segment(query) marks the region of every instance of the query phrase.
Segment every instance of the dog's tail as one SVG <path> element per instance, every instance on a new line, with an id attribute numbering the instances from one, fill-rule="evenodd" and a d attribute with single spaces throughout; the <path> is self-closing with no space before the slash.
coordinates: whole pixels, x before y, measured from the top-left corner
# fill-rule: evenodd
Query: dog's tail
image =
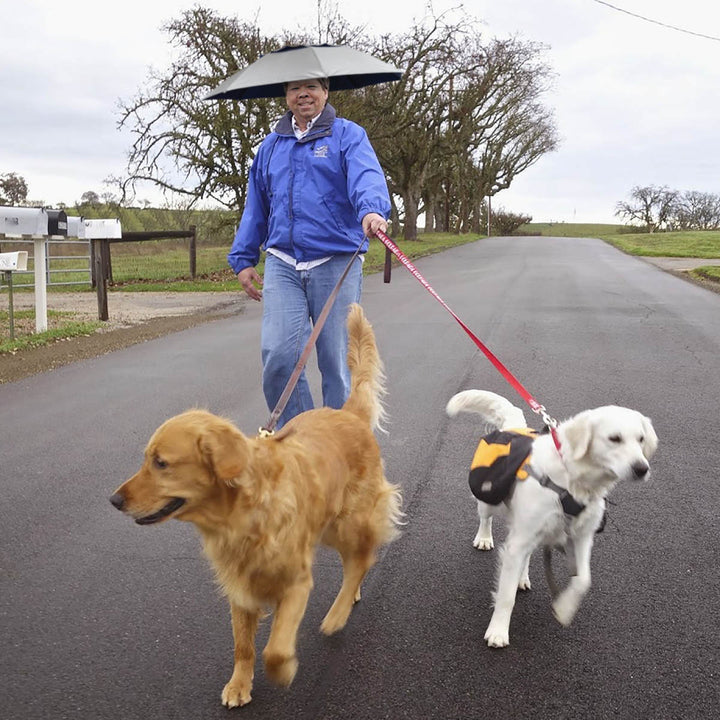
<path id="1" fill-rule="evenodd" d="M 344 408 L 367 421 L 373 429 L 380 428 L 382 422 L 386 417 L 382 399 L 386 392 L 384 383 L 385 379 L 382 362 L 378 352 L 372 327 L 366 318 L 360 304 L 351 304 L 347 321 L 348 333 L 348 364 L 351 374 L 351 390 Z"/>
<path id="2" fill-rule="evenodd" d="M 489 391 L 470 389 L 456 394 L 449 401 L 446 407 L 446 412 L 450 417 L 454 417 L 460 412 L 472 412 L 479 413 L 490 424 L 499 429 L 518 428 L 528 427 L 523 411 L 501 396 Z"/>

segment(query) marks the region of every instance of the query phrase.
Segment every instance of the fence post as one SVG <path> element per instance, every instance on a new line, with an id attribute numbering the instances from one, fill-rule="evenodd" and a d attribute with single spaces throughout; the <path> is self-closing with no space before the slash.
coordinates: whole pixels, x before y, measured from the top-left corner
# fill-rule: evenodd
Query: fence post
<path id="1" fill-rule="evenodd" d="M 191 224 L 190 229 L 192 234 L 190 240 L 189 246 L 190 264 L 190 272 L 192 280 L 196 279 L 196 226 Z"/>
<path id="2" fill-rule="evenodd" d="M 109 320 L 107 290 L 107 260 L 109 253 L 109 244 L 107 240 L 97 239 L 93 239 L 94 251 L 94 272 L 96 284 L 98 304 L 98 316 L 99 320 L 105 321 Z"/>
<path id="3" fill-rule="evenodd" d="M 96 279 L 96 244 L 94 240 L 90 240 L 90 268 L 91 288 L 95 290 L 97 286 Z"/>

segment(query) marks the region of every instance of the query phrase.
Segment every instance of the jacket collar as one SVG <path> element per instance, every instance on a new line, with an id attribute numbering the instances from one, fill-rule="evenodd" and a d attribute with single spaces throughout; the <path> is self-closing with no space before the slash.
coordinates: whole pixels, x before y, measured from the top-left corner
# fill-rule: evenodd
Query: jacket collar
<path id="1" fill-rule="evenodd" d="M 333 124 L 337 116 L 334 108 L 328 102 L 311 129 L 306 136 L 298 142 L 306 142 L 315 138 L 329 135 Z M 288 111 L 279 121 L 273 130 L 276 134 L 285 136 L 289 135 L 295 137 L 292 125 L 292 112 Z"/>

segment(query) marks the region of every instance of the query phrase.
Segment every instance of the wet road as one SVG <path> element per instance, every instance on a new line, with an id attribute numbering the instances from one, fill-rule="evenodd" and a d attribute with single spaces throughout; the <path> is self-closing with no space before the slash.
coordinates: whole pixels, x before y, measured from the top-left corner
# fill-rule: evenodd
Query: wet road
<path id="1" fill-rule="evenodd" d="M 3 718 L 184 719 L 240 717 L 300 720 L 498 718 L 712 718 L 718 713 L 719 581 L 717 562 L 720 531 L 717 435 L 720 392 L 720 297 L 592 239 L 491 238 L 419 261 L 418 267 L 435 289 L 552 414 L 561 417 L 608 402 L 633 406 L 652 417 L 661 440 L 650 483 L 616 488 L 605 533 L 598 537 L 593 556 L 593 585 L 571 628 L 561 628 L 553 619 L 538 557 L 531 566 L 533 590 L 518 597 L 508 649 L 490 651 L 484 643 L 496 557 L 472 549 L 476 513 L 465 479 L 479 431 L 471 417 L 447 420 L 443 407 L 453 392 L 470 387 L 489 389 L 521 402 L 448 314 L 404 268 L 395 268 L 390 286 L 378 275 L 366 279 L 363 303 L 375 330 L 388 375 L 389 433 L 381 438 L 388 477 L 403 486 L 407 526 L 371 573 L 346 630 L 326 639 L 318 627 L 339 585 L 340 564 L 328 550 L 318 553 L 313 594 L 299 637 L 300 671 L 289 691 L 270 686 L 258 664 L 252 704 L 231 712 L 220 707 L 220 692 L 232 668 L 230 618 L 191 527 L 178 521 L 142 529 L 112 509 L 106 497 L 138 467 L 146 440 L 161 420 L 188 407 L 201 406 L 231 417 L 249 434 L 268 419 L 259 386 L 259 305 L 245 306 L 244 313 L 0 387 L 0 637 L 0 714 Z"/>

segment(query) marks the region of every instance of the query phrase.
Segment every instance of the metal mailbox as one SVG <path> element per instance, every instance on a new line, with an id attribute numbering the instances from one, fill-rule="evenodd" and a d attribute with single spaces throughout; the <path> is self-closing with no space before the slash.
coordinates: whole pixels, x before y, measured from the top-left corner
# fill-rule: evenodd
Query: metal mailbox
<path id="1" fill-rule="evenodd" d="M 47 209 L 48 221 L 48 236 L 67 236 L 68 225 L 66 212 L 62 210 Z"/>
<path id="2" fill-rule="evenodd" d="M 44 208 L 4 207 L 0 208 L 0 234 L 4 234 L 10 236 L 21 236 L 25 235 L 38 236 L 48 236 L 48 213 Z"/>
<path id="3" fill-rule="evenodd" d="M 118 239 L 122 238 L 121 225 L 119 219 L 84 219 L 85 235 L 85 239 Z"/>
<path id="4" fill-rule="evenodd" d="M 6 252 L 0 253 L 0 271 L 27 271 L 28 251 L 15 251 L 13 252 Z"/>
<path id="5" fill-rule="evenodd" d="M 86 239 L 84 218 L 81 216 L 67 216 L 67 236 L 71 238 Z"/>
<path id="6" fill-rule="evenodd" d="M 10 236 L 67 236 L 67 216 L 65 211 L 45 208 L 8 207 L 2 206 L 0 210 L 0 233 Z"/>

